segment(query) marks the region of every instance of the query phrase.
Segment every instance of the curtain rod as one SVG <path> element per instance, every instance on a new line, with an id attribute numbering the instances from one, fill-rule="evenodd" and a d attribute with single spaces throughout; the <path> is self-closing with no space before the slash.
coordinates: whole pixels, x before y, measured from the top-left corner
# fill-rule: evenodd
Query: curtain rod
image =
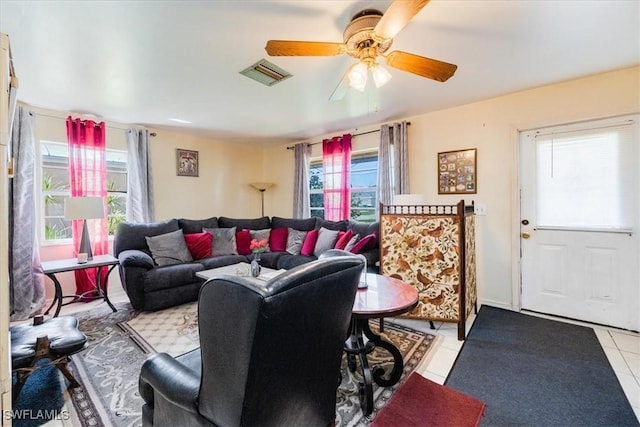
<path id="1" fill-rule="evenodd" d="M 66 117 L 64 118 L 47 114 L 32 111 L 34 115 L 45 117 L 57 119 L 65 121 L 68 119 Z M 108 129 L 109 128 L 127 131 L 131 128 L 133 128 L 139 129 L 141 128 L 135 126 L 131 126 L 130 128 L 124 128 L 116 126 L 106 124 L 106 121 L 105 124 Z M 98 123 L 105 120 L 101 119 L 95 119 L 96 123 Z M 156 136 L 155 133 L 150 133 L 150 136 Z M 85 120 L 87 119 L 82 119 Z"/>
<path id="2" fill-rule="evenodd" d="M 380 129 L 375 129 L 377 130 L 373 130 L 365 132 L 354 134 L 351 136 L 355 137 L 359 136 L 373 133 L 380 132 Z M 306 144 L 310 146 L 320 144 L 323 142 L 314 142 L 312 143 L 311 143 Z M 289 150 L 296 148 L 293 146 L 287 146 L 286 149 Z M 407 122 L 408 127 L 410 124 L 411 126 L 411 122 Z"/>

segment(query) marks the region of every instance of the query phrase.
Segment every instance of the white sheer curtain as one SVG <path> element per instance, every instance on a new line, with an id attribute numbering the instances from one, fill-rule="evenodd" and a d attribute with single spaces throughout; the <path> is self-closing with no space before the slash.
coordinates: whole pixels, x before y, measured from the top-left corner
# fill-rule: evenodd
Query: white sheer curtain
<path id="1" fill-rule="evenodd" d="M 408 163 L 408 123 L 405 121 L 389 125 L 382 125 L 380 131 L 379 162 L 378 187 L 379 193 L 379 200 L 383 205 L 388 205 L 392 204 L 394 194 L 409 194 Z"/>
<path id="2" fill-rule="evenodd" d="M 10 303 L 11 321 L 24 320 L 38 313 L 45 303 L 44 279 L 38 251 L 36 211 L 34 207 L 36 203 L 36 179 L 35 175 L 36 155 L 32 114 L 22 107 L 18 107 L 14 122 L 11 141 L 11 151 L 14 158 L 14 175 L 9 184 L 9 257 Z"/>
<path id="3" fill-rule="evenodd" d="M 294 157 L 295 161 L 294 172 L 293 216 L 295 218 L 307 218 L 311 216 L 310 211 L 309 180 L 311 147 L 308 143 L 299 143 L 294 146 Z"/>
<path id="4" fill-rule="evenodd" d="M 149 141 L 149 134 L 148 130 L 144 130 L 132 128 L 127 131 L 127 151 L 128 155 L 127 160 L 128 175 L 127 194 L 127 222 L 143 223 L 154 221 L 154 203 Z"/>

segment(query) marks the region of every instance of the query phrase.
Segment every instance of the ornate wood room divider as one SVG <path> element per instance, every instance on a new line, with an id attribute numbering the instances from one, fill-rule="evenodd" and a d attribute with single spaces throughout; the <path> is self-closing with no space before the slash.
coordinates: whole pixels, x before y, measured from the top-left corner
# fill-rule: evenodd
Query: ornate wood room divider
<path id="1" fill-rule="evenodd" d="M 473 212 L 473 205 L 466 205 L 462 199 L 457 205 L 423 205 L 419 206 L 399 205 L 381 205 L 380 234 L 380 274 L 396 278 L 413 285 L 419 292 L 419 302 L 415 309 L 405 315 L 405 317 L 458 323 L 458 340 L 465 339 L 465 322 L 472 309 L 477 309 L 476 269 L 475 250 L 475 216 Z"/>

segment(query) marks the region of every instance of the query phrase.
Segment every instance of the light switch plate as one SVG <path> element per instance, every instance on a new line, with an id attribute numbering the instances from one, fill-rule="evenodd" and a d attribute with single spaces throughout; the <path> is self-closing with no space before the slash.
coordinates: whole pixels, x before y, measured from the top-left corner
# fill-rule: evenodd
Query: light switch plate
<path id="1" fill-rule="evenodd" d="M 487 205 L 482 203 L 475 203 L 474 206 L 474 213 L 477 215 L 482 216 L 486 216 L 487 214 Z"/>

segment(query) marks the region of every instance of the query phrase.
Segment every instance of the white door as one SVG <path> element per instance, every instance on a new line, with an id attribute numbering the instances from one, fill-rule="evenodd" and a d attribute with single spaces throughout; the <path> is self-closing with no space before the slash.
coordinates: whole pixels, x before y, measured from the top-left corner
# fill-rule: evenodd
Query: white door
<path id="1" fill-rule="evenodd" d="M 638 116 L 625 117 L 530 131 L 520 133 L 521 233 L 521 305 L 523 309 L 632 330 L 640 330 L 640 159 Z"/>

